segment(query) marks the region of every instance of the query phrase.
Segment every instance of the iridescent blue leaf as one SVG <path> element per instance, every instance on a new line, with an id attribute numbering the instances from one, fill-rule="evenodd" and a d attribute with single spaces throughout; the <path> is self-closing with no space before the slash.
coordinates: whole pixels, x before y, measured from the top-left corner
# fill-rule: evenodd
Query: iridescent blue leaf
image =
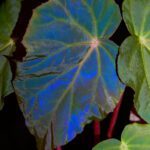
<path id="1" fill-rule="evenodd" d="M 52 143 L 56 146 L 64 144 L 74 138 L 76 134 L 82 132 L 84 125 L 90 122 L 92 117 L 96 117 L 102 119 L 105 115 L 113 110 L 120 97 L 123 87 L 117 77 L 115 66 L 115 60 L 118 48 L 114 43 L 108 40 L 119 24 L 121 19 L 119 12 L 119 9 L 113 0 L 86 0 L 82 1 L 66 0 L 56 0 L 42 5 L 42 6 L 35 10 L 23 42 L 27 50 L 27 54 L 22 63 L 18 63 L 18 67 L 17 76 L 14 82 L 15 89 L 19 99 L 22 100 L 21 107 L 26 119 L 27 124 L 31 132 L 39 138 L 43 138 L 47 135 L 46 149 L 50 148 Z"/>

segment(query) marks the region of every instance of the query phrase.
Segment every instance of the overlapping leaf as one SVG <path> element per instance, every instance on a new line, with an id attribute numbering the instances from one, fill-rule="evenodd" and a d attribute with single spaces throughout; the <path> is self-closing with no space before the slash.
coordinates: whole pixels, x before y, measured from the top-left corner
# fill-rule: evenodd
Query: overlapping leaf
<path id="1" fill-rule="evenodd" d="M 44 138 L 47 133 L 47 144 L 45 149 L 50 149 L 52 143 L 55 146 L 64 144 L 72 139 L 77 133 L 81 132 L 85 124 L 89 122 L 91 117 L 97 117 L 101 119 L 109 112 L 113 110 L 119 98 L 123 88 L 117 77 L 115 67 L 115 60 L 118 47 L 113 43 L 107 39 L 113 34 L 121 20 L 118 6 L 114 2 L 113 0 L 86 0 L 82 1 L 66 0 L 56 0 L 44 4 L 35 10 L 23 42 L 27 50 L 27 55 L 22 63 L 18 63 L 18 69 L 17 76 L 14 83 L 15 89 L 19 99 L 22 101 L 21 106 L 26 119 L 27 124 L 31 132 L 40 138 Z"/>
<path id="2" fill-rule="evenodd" d="M 6 0 L 2 2 L 1 1 L 0 8 L 0 109 L 2 108 L 3 104 L 3 98 L 14 91 L 13 90 L 11 83 L 11 80 L 12 76 L 10 68 L 9 63 L 5 57 L 4 56 L 4 55 L 9 56 L 11 55 L 14 49 L 14 43 L 12 39 L 10 37 L 17 20 L 20 8 L 20 4 L 21 0 Z"/>
<path id="3" fill-rule="evenodd" d="M 120 53 L 118 63 L 119 74 L 123 82 L 132 87 L 135 91 L 135 95 L 134 99 L 135 105 L 139 114 L 147 121 L 150 122 L 150 114 L 149 116 L 150 108 L 150 1 L 148 0 L 125 0 L 123 4 L 123 14 L 125 22 L 131 34 L 131 36 L 126 39 L 123 43 L 120 49 Z"/>
<path id="4" fill-rule="evenodd" d="M 133 125 L 128 125 L 124 130 L 121 137 L 121 141 L 120 141 L 116 139 L 110 139 L 102 142 L 96 145 L 93 149 L 94 150 L 149 150 L 150 148 L 150 124 L 145 125 L 137 124 L 131 124 Z"/>

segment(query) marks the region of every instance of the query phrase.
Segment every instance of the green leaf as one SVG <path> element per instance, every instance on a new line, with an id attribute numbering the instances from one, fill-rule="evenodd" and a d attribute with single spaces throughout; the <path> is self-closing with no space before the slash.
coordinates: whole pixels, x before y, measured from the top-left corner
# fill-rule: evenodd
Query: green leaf
<path id="1" fill-rule="evenodd" d="M 121 141 L 120 141 L 116 139 L 111 139 L 103 141 L 95 146 L 93 149 L 94 150 L 149 150 L 150 148 L 150 124 L 143 125 L 141 124 L 132 124 L 127 126 L 126 126 L 123 132 L 121 137 Z"/>
<path id="2" fill-rule="evenodd" d="M 115 64 L 115 60 L 118 48 L 115 44 L 108 39 L 114 32 L 120 23 L 121 19 L 118 6 L 114 2 L 113 0 L 93 0 L 76 1 L 70 0 L 56 0 L 44 4 L 35 10 L 23 41 L 24 44 L 27 49 L 27 55 L 22 63 L 18 63 L 17 77 L 14 82 L 15 90 L 18 96 L 18 99 L 23 102 L 20 104 L 30 131 L 39 138 L 43 138 L 46 137 L 46 147 L 51 147 L 51 142 L 56 146 L 61 145 L 73 139 L 77 133 L 80 133 L 85 125 L 91 121 L 91 117 L 96 117 L 101 119 L 106 116 L 107 113 L 113 110 L 118 101 L 124 87 L 119 81 L 116 73 Z"/>
<path id="3" fill-rule="evenodd" d="M 11 39 L 10 41 L 10 37 L 17 21 L 21 5 L 21 0 L 6 0 L 0 4 L 0 51 L 4 50 L 6 46 L 8 46 L 12 44 Z"/>
<path id="4" fill-rule="evenodd" d="M 118 63 L 118 67 L 119 75 L 122 81 L 127 85 L 131 87 L 135 90 L 135 94 L 134 101 L 136 108 L 139 114 L 148 122 L 150 122 L 150 114 L 149 116 L 150 108 L 150 16 L 150 1 L 148 0 L 125 0 L 123 4 L 123 14 L 124 20 L 131 34 L 131 36 L 126 39 L 121 46 L 119 56 Z"/>
<path id="5" fill-rule="evenodd" d="M 21 0 L 6 0 L 2 2 L 1 1 L 0 8 L 0 62 L 1 60 L 0 67 L 0 109 L 2 108 L 3 104 L 4 97 L 8 95 L 13 92 L 13 88 L 11 83 L 12 77 L 12 75 L 9 63 L 5 56 L 11 56 L 15 48 L 14 43 L 15 42 L 11 39 L 11 35 L 17 21 L 18 15 L 19 15 L 20 5 Z"/>
<path id="6" fill-rule="evenodd" d="M 12 75 L 9 63 L 7 59 L 3 56 L 0 56 L 0 62 L 1 60 L 0 67 L 0 96 L 1 100 L 0 101 L 0 111 L 2 108 L 4 103 L 3 102 L 4 97 L 12 93 L 13 92 L 12 83 L 11 85 Z"/>

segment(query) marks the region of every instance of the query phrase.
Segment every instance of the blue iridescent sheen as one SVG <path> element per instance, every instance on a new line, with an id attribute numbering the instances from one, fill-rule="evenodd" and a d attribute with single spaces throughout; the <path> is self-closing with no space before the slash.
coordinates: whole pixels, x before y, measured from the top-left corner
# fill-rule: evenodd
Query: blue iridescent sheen
<path id="1" fill-rule="evenodd" d="M 18 75 L 14 81 L 15 89 L 18 94 L 25 104 L 23 110 L 28 123 L 28 127 L 40 137 L 45 137 L 48 130 L 53 130 L 53 140 L 55 146 L 64 144 L 68 141 L 72 140 L 77 133 L 81 132 L 85 124 L 90 122 L 92 117 L 96 117 L 102 119 L 108 112 L 113 111 L 115 105 L 118 100 L 123 89 L 123 87 L 118 78 L 116 72 L 115 63 L 118 47 L 112 42 L 108 40 L 120 23 L 120 18 L 119 9 L 115 4 L 113 0 L 83 0 L 78 1 L 74 0 L 56 0 L 44 4 L 35 11 L 32 18 L 23 42 L 27 50 L 27 54 L 23 62 L 18 64 Z M 109 21 L 112 17 L 116 22 Z M 30 117 L 26 114 L 30 113 Z"/>

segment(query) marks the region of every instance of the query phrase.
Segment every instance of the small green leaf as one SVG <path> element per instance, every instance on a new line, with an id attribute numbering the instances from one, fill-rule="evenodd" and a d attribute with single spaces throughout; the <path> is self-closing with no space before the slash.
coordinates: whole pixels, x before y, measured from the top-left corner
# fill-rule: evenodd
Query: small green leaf
<path id="1" fill-rule="evenodd" d="M 123 132 L 121 137 L 121 141 L 120 141 L 116 139 L 110 139 L 102 142 L 96 145 L 93 149 L 94 150 L 149 150 L 150 148 L 150 124 L 143 125 L 141 124 L 132 124 L 127 126 L 126 126 Z"/>
<path id="2" fill-rule="evenodd" d="M 39 138 L 43 138 L 46 137 L 46 147 L 51 147 L 51 143 L 53 143 L 55 147 L 64 144 L 74 138 L 76 134 L 82 132 L 84 125 L 90 122 L 92 117 L 96 117 L 101 119 L 105 117 L 107 113 L 113 110 L 121 95 L 124 87 L 120 82 L 116 74 L 115 61 L 118 49 L 118 46 L 111 41 L 109 39 L 119 25 L 121 18 L 118 7 L 113 0 L 80 0 L 76 1 L 72 0 L 56 0 L 44 4 L 35 10 L 29 26 L 24 38 L 23 42 L 27 50 L 27 55 L 22 63 L 18 63 L 17 77 L 14 82 L 15 90 L 19 98 L 22 102 L 20 105 L 25 116 L 27 124 L 31 132 Z"/>
<path id="3" fill-rule="evenodd" d="M 150 114 L 149 116 L 150 110 L 150 1 L 148 0 L 125 0 L 123 4 L 123 14 L 124 20 L 131 34 L 131 36 L 126 39 L 121 46 L 119 54 L 118 65 L 118 67 L 119 75 L 122 81 L 127 85 L 131 87 L 135 90 L 135 94 L 134 101 L 136 108 L 139 114 L 148 122 L 150 122 Z"/>
<path id="4" fill-rule="evenodd" d="M 4 47 L 12 43 L 10 41 L 10 37 L 17 21 L 21 5 L 21 0 L 4 0 L 0 5 L 0 51 L 4 50 L 1 48 Z"/>
<path id="5" fill-rule="evenodd" d="M 21 5 L 21 0 L 4 0 L 4 1 L 0 3 L 0 109 L 2 108 L 3 104 L 4 97 L 8 95 L 13 92 L 13 88 L 11 83 L 12 77 L 12 75 L 9 63 L 5 56 L 11 56 L 15 48 L 14 43 L 15 42 L 11 39 L 11 35 L 17 21 Z"/>

